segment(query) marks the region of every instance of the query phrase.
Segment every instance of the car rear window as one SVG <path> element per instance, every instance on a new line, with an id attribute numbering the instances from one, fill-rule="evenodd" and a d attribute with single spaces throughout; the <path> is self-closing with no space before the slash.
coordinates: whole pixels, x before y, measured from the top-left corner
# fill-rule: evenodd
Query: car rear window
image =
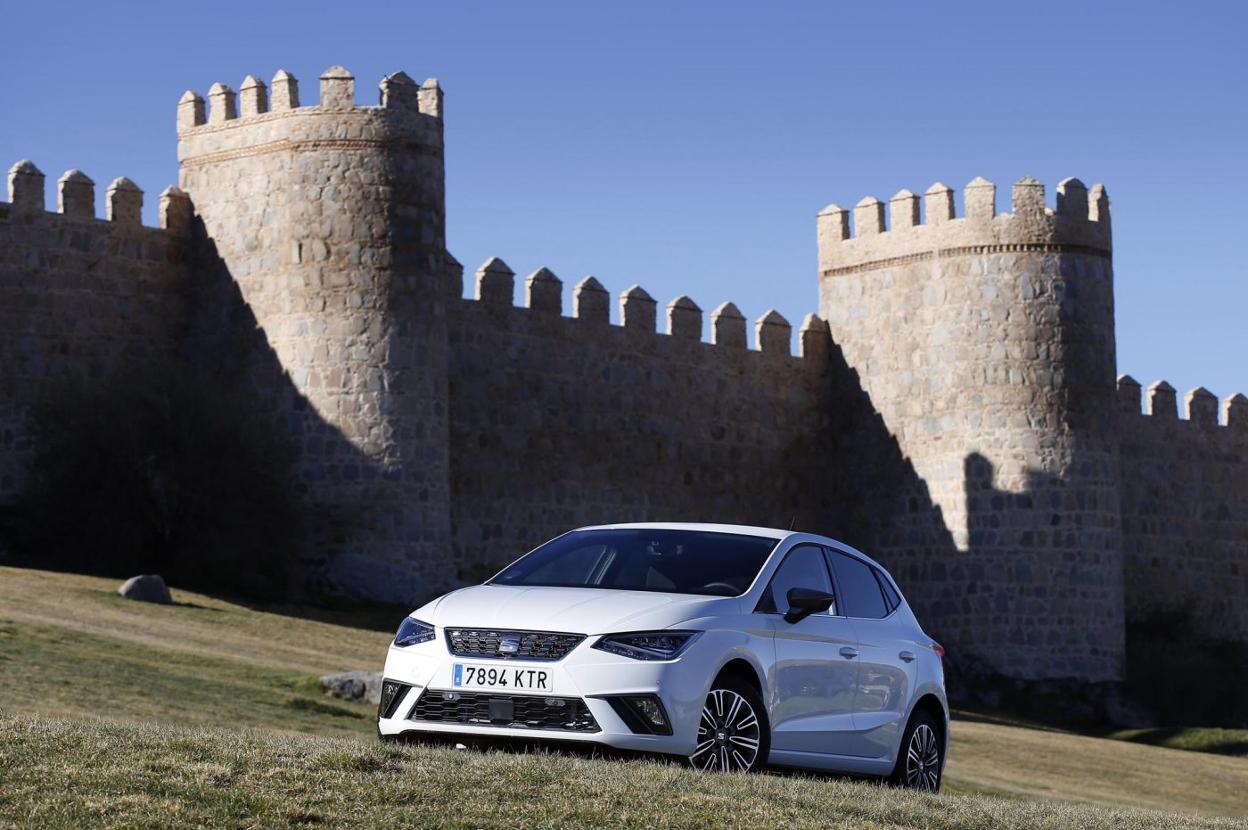
<path id="1" fill-rule="evenodd" d="M 771 538 L 696 530 L 626 528 L 574 531 L 549 542 L 513 563 L 491 580 L 491 584 L 560 587 L 581 587 L 728 596 L 741 595 L 752 583 L 778 541 Z"/>
<path id="2" fill-rule="evenodd" d="M 879 585 L 871 567 L 858 559 L 836 551 L 831 551 L 831 558 L 838 585 L 840 602 L 843 613 L 850 617 L 878 619 L 887 616 L 889 612 Z"/>

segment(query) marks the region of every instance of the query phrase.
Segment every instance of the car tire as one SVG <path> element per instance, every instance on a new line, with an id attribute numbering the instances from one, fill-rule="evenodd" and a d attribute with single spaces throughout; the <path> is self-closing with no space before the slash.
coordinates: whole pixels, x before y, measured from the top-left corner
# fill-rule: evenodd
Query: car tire
<path id="1" fill-rule="evenodd" d="M 770 749 L 770 726 L 762 696 L 751 683 L 735 676 L 723 676 L 715 681 L 707 695 L 699 723 L 696 750 L 686 761 L 696 769 L 709 772 L 757 772 L 765 767 Z"/>
<path id="2" fill-rule="evenodd" d="M 933 793 L 939 792 L 942 779 L 945 747 L 942 737 L 943 731 L 935 718 L 928 711 L 920 710 L 912 715 L 903 735 L 894 769 L 888 780 L 893 785 L 904 788 Z"/>

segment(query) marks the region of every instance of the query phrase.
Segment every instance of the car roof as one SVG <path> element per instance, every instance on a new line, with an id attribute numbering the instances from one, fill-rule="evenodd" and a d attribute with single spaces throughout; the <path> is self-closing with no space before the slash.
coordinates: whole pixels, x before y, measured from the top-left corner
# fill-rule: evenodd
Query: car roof
<path id="1" fill-rule="evenodd" d="M 691 530 L 753 536 L 773 539 L 780 541 L 794 537 L 799 537 L 804 540 L 832 546 L 851 553 L 880 569 L 887 571 L 883 566 L 871 557 L 847 544 L 826 536 L 806 532 L 745 525 L 690 522 L 641 522 L 608 524 L 581 527 L 576 530 L 645 529 L 668 530 Z"/>
<path id="2" fill-rule="evenodd" d="M 577 530 L 638 529 L 671 530 L 692 530 L 754 536 L 781 540 L 794 535 L 794 531 L 745 525 L 687 522 L 644 522 L 642 523 L 619 523 L 581 527 Z"/>

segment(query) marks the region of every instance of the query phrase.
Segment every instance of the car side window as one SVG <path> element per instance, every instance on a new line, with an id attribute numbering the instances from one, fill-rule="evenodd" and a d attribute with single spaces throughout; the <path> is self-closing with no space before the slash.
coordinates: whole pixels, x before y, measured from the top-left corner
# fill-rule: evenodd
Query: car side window
<path id="1" fill-rule="evenodd" d="M 850 617 L 877 619 L 887 616 L 889 612 L 882 591 L 870 566 L 863 562 L 839 551 L 833 550 L 829 552 L 840 591 L 841 606 L 843 613 Z"/>
<path id="2" fill-rule="evenodd" d="M 758 610 L 769 613 L 783 613 L 789 610 L 787 596 L 790 589 L 799 587 L 811 589 L 833 595 L 832 583 L 821 548 L 813 545 L 799 545 L 790 551 L 775 573 L 760 603 Z M 826 614 L 838 614 L 835 603 Z"/>

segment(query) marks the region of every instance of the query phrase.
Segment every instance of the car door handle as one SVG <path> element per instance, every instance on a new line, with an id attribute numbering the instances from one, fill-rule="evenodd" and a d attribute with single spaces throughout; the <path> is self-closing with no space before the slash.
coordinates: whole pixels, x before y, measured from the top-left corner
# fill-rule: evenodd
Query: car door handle
<path id="1" fill-rule="evenodd" d="M 913 652 L 907 651 L 903 651 L 899 653 L 899 658 L 907 663 L 915 660 L 916 656 Z"/>
<path id="2" fill-rule="evenodd" d="M 858 656 L 859 652 L 856 648 L 845 646 L 846 647 L 841 647 L 839 651 L 840 655 L 848 659 L 851 659 Z"/>

